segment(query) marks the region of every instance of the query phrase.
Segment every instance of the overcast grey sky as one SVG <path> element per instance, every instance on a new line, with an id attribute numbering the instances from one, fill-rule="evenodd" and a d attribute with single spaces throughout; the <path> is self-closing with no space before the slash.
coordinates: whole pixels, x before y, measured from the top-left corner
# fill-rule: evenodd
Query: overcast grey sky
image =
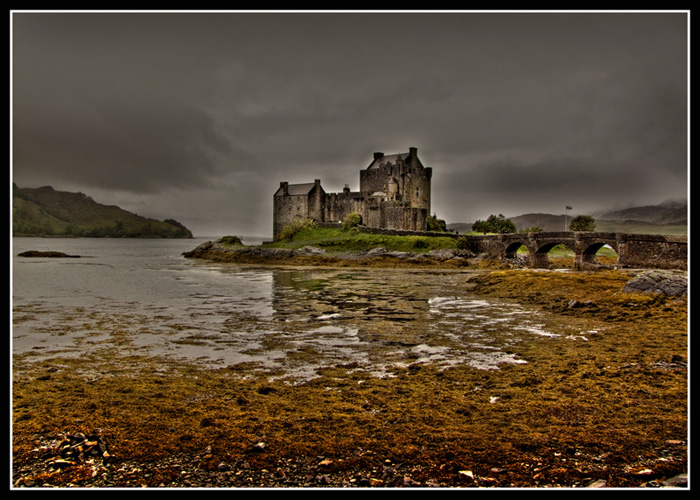
<path id="1" fill-rule="evenodd" d="M 272 232 L 272 196 L 281 181 L 310 182 L 318 178 L 327 192 L 359 188 L 359 171 L 371 162 L 373 152 L 401 153 L 415 146 L 424 165 L 433 167 L 433 212 L 448 222 L 472 222 L 494 213 L 512 216 L 533 212 L 561 214 L 568 204 L 579 214 L 688 196 L 688 12 L 522 13 L 445 12 L 411 13 L 289 13 L 211 12 L 163 13 L 13 12 L 12 20 L 12 178 L 21 187 L 53 186 L 57 190 L 87 193 L 100 203 L 113 204 L 151 218 L 176 218 L 199 236 L 230 234 L 267 236 Z"/>

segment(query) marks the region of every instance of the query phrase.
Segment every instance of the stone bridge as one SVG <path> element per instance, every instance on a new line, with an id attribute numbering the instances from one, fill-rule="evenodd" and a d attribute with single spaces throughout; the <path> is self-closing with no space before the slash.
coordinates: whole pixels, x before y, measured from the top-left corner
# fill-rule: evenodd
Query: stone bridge
<path id="1" fill-rule="evenodd" d="M 549 268 L 548 252 L 557 245 L 564 245 L 574 252 L 574 268 L 581 270 L 597 267 L 596 253 L 605 245 L 610 246 L 618 255 L 616 267 L 625 268 L 687 269 L 687 237 L 680 237 L 657 235 L 587 232 L 534 232 L 528 233 L 475 236 L 467 236 L 475 251 L 486 254 L 494 258 L 505 259 L 514 257 L 519 248 L 524 245 L 529 252 L 529 268 Z"/>

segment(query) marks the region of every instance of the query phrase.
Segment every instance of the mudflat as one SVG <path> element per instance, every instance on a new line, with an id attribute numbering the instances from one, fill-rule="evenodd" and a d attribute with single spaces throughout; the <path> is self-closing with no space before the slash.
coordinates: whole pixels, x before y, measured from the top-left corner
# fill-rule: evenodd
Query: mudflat
<path id="1" fill-rule="evenodd" d="M 242 365 L 229 369 L 210 369 L 151 358 L 123 358 L 116 349 L 78 358 L 55 358 L 28 365 L 20 356 L 13 360 L 13 445 L 12 484 L 16 487 L 198 487 L 217 488 L 360 487 L 364 488 L 481 487 L 512 488 L 547 487 L 607 487 L 640 488 L 682 485 L 688 466 L 688 341 L 687 297 L 623 292 L 623 287 L 639 272 L 606 270 L 586 272 L 495 270 L 472 274 L 464 283 L 475 294 L 527 303 L 542 311 L 550 328 L 575 325 L 584 334 L 574 342 L 552 344 L 547 337 L 534 335 L 518 343 L 517 354 L 528 363 L 503 365 L 499 370 L 483 370 L 460 364 L 442 369 L 423 362 L 396 369 L 393 377 L 375 378 L 356 371 L 352 364 L 323 369 L 320 377 L 295 385 L 259 376 Z"/>

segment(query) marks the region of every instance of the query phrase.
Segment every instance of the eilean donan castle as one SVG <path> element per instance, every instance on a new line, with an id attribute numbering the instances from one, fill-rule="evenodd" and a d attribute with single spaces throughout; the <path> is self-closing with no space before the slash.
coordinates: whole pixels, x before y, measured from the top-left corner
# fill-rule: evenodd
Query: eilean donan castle
<path id="1" fill-rule="evenodd" d="M 427 227 L 427 219 L 430 213 L 432 168 L 425 168 L 418 157 L 416 148 L 410 148 L 408 153 L 385 155 L 379 152 L 375 153 L 372 161 L 366 169 L 360 171 L 360 188 L 358 192 L 351 191 L 347 184 L 341 193 L 326 193 L 317 179 L 314 183 L 297 184 L 281 183 L 273 198 L 273 238 L 277 240 L 282 229 L 296 219 L 312 219 L 318 222 L 341 222 L 348 214 L 357 213 L 363 218 L 361 224 L 367 227 L 419 231 L 425 231 Z"/>

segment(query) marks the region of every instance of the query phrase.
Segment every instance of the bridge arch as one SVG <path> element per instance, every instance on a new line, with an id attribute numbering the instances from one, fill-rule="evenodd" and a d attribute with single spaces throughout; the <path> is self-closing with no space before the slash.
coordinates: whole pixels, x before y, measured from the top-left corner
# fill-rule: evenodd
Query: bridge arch
<path id="1" fill-rule="evenodd" d="M 618 263 L 619 255 L 616 246 L 605 242 L 599 242 L 590 245 L 582 249 L 581 253 L 577 255 L 577 263 L 576 268 L 581 269 L 592 266 L 597 267 L 603 265 L 615 265 Z M 600 251 L 606 249 L 610 250 L 602 255 L 598 255 Z M 603 262 L 599 261 L 599 257 L 603 258 Z M 610 260 L 614 258 L 614 262 Z"/>
<path id="2" fill-rule="evenodd" d="M 529 254 L 531 251 L 528 245 L 528 241 L 524 239 L 521 240 L 516 240 L 511 242 L 507 242 L 505 247 L 503 251 L 504 257 L 507 259 L 511 259 L 515 257 L 519 249 L 523 246 L 528 250 Z"/>
<path id="3" fill-rule="evenodd" d="M 577 233 L 577 239 L 576 269 L 582 269 L 588 267 L 599 267 L 602 263 L 598 261 L 598 252 L 607 247 L 610 249 L 609 254 L 614 253 L 614 263 L 610 262 L 604 264 L 617 264 L 619 260 L 619 247 L 615 233 Z M 612 256 L 608 255 L 608 260 Z"/>
<path id="4" fill-rule="evenodd" d="M 585 255 L 594 255 L 601 249 L 607 245 L 610 246 L 605 242 L 598 242 L 593 244 L 586 246 L 588 247 L 583 248 L 582 254 Z"/>
<path id="5" fill-rule="evenodd" d="M 537 247 L 536 253 L 547 253 L 555 247 L 562 245 L 566 247 L 575 253 L 575 248 L 569 241 L 564 240 L 559 242 L 548 242 Z"/>
<path id="6" fill-rule="evenodd" d="M 564 238 L 540 243 L 531 258 L 531 263 L 532 267 L 541 268 L 548 268 L 552 266 L 549 257 L 549 252 L 556 247 L 563 246 L 570 250 L 574 255 L 571 259 L 571 266 L 575 265 L 575 252 L 576 254 L 575 245 L 571 242 Z"/>

